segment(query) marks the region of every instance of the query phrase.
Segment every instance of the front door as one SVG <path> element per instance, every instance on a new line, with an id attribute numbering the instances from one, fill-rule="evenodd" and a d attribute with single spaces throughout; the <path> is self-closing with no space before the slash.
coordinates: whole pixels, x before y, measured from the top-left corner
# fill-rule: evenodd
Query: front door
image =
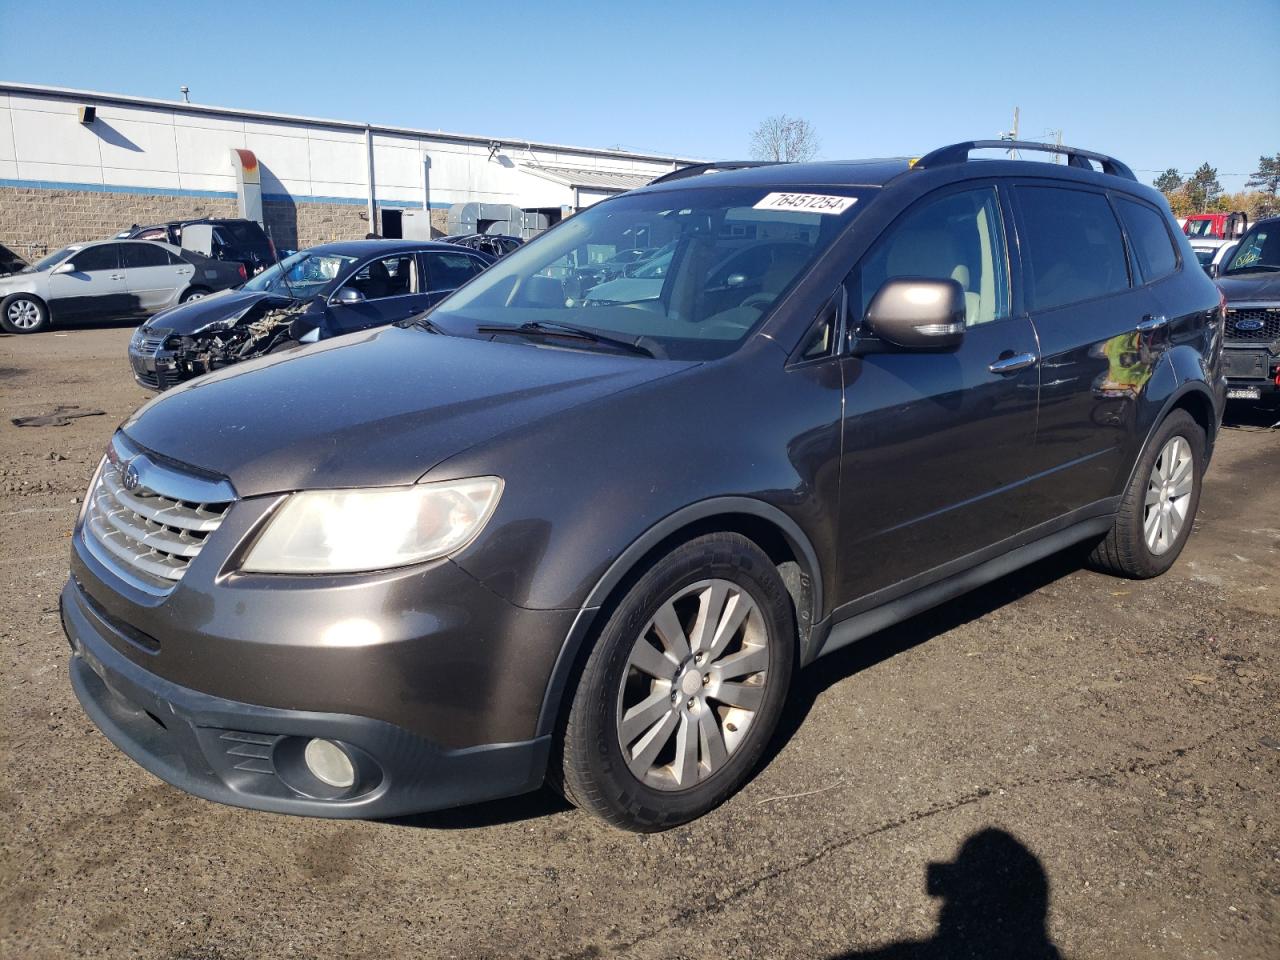
<path id="1" fill-rule="evenodd" d="M 922 198 L 890 227 L 849 276 L 849 300 L 858 326 L 874 293 L 891 277 L 955 279 L 966 293 L 966 328 L 963 343 L 955 350 L 859 352 L 845 359 L 845 405 L 840 534 L 840 597 L 847 615 L 980 561 L 980 552 L 1017 535 L 1023 527 L 1020 490 L 1030 470 L 1034 442 L 1039 371 L 1035 332 L 1028 318 L 1013 316 L 1006 242 L 1007 222 L 996 187 L 964 185 Z"/>
<path id="2" fill-rule="evenodd" d="M 338 335 L 404 320 L 426 309 L 429 304 L 423 289 L 419 268 L 414 253 L 401 253 L 374 260 L 357 270 L 330 299 L 329 311 L 331 335 Z M 353 302 L 344 302 L 343 290 L 355 290 L 363 298 Z"/>
<path id="3" fill-rule="evenodd" d="M 76 252 L 63 266 L 70 263 L 72 270 L 50 274 L 48 282 L 50 313 L 57 319 L 108 318 L 132 315 L 121 257 L 121 243 L 103 243 L 86 247 Z"/>
<path id="4" fill-rule="evenodd" d="M 195 269 L 192 265 L 173 256 L 163 247 L 153 243 L 132 242 L 122 244 L 126 280 L 132 305 L 138 313 L 151 314 L 176 303 L 183 290 L 188 287 Z"/>

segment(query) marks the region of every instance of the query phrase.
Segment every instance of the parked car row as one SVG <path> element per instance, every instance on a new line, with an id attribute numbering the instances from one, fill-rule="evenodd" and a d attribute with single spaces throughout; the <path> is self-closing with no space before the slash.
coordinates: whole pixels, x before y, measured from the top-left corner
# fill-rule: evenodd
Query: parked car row
<path id="1" fill-rule="evenodd" d="M 164 242 L 111 240 L 67 246 L 14 273 L 0 278 L 0 326 L 8 333 L 36 333 L 55 321 L 107 318 L 142 318 L 180 303 L 185 303 L 243 283 L 248 274 L 243 264 L 220 261 Z"/>

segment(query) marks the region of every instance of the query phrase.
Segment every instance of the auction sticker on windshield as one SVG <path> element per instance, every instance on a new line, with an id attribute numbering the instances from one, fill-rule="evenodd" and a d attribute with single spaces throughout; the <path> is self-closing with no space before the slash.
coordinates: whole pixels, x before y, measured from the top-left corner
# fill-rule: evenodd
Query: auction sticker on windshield
<path id="1" fill-rule="evenodd" d="M 840 196 L 803 193 L 770 193 L 754 205 L 754 209 L 768 210 L 800 211 L 827 214 L 841 214 L 851 207 L 857 202 L 857 198 Z"/>

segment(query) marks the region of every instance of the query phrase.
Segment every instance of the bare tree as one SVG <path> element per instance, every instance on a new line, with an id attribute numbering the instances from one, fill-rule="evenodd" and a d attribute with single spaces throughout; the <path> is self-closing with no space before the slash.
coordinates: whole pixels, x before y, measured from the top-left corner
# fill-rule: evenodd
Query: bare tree
<path id="1" fill-rule="evenodd" d="M 767 117 L 752 134 L 750 151 L 754 159 L 781 162 L 802 162 L 813 158 L 819 149 L 820 144 L 814 127 L 804 118 L 793 118 L 785 114 Z"/>

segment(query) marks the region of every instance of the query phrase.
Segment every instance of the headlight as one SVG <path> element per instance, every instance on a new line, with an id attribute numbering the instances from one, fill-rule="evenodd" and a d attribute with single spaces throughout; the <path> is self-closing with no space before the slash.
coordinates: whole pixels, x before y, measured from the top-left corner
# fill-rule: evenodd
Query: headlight
<path id="1" fill-rule="evenodd" d="M 291 496 L 271 519 L 241 565 L 244 571 L 266 573 L 349 573 L 398 567 L 443 557 L 466 546 L 484 527 L 497 505 L 504 483 L 497 477 L 416 484 L 410 487 L 299 492 Z"/>

